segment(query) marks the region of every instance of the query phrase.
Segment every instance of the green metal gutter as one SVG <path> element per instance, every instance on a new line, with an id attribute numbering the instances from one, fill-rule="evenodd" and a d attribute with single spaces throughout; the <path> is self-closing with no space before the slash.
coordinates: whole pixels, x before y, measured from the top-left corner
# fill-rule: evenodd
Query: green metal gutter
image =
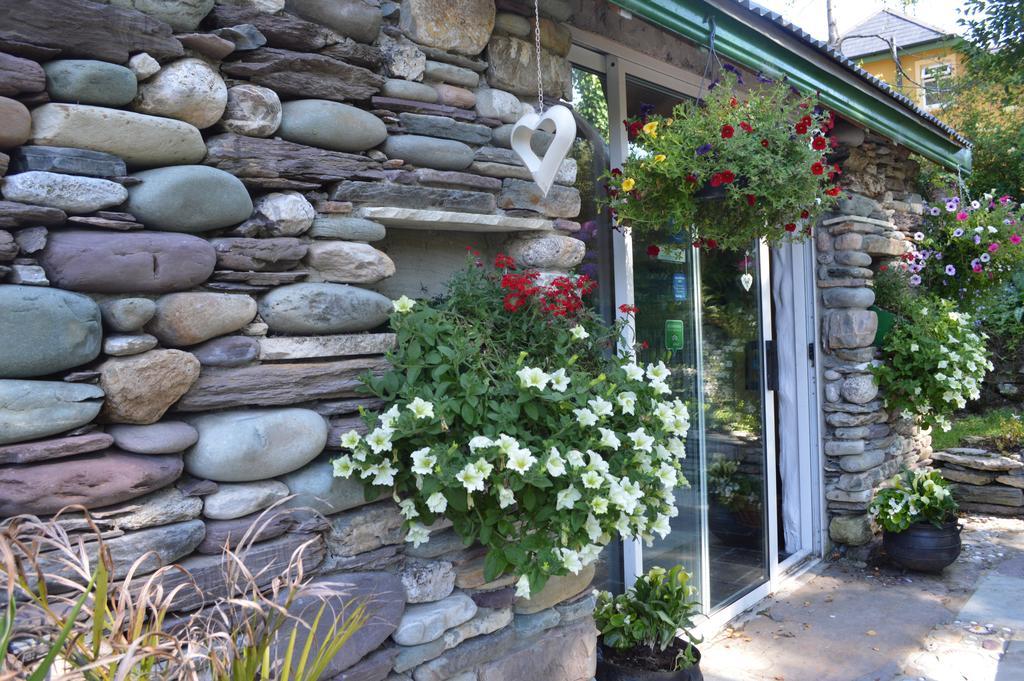
<path id="1" fill-rule="evenodd" d="M 765 36 L 760 30 L 741 22 L 702 0 L 610 0 L 615 4 L 700 45 L 707 45 L 709 37 L 709 17 L 714 17 L 716 28 L 715 47 L 719 55 L 752 69 L 775 75 L 787 75 L 794 85 L 801 90 L 819 92 L 822 103 L 843 115 L 948 168 L 969 171 L 971 167 L 971 152 L 924 119 L 905 109 L 894 99 L 890 106 L 867 93 L 850 80 L 858 77 L 851 73 L 847 80 L 829 72 L 822 64 L 796 53 Z M 865 81 L 864 86 L 874 87 Z M 839 63 L 835 68 L 844 69 Z"/>

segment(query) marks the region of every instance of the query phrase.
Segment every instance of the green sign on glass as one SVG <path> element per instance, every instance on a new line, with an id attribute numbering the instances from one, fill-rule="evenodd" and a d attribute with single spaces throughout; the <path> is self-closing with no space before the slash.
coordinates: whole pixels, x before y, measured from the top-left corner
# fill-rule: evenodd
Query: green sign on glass
<path id="1" fill-rule="evenodd" d="M 684 326 L 682 320 L 675 320 L 669 319 L 665 321 L 665 347 L 670 350 L 674 351 L 683 349 L 684 344 Z"/>

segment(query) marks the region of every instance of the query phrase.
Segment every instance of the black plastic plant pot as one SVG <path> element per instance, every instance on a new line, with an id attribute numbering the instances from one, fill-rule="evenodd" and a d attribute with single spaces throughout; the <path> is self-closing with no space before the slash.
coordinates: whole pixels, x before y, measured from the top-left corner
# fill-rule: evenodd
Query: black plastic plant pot
<path id="1" fill-rule="evenodd" d="M 596 681 L 703 681 L 704 678 L 699 667 L 701 655 L 699 650 L 693 645 L 693 650 L 696 661 L 693 665 L 685 669 L 676 671 L 654 670 L 644 668 L 638 665 L 637 660 L 643 655 L 631 650 L 623 651 L 607 648 L 603 645 L 599 645 Z M 683 650 L 683 643 L 679 641 L 665 651 L 659 660 L 666 661 L 664 666 L 670 666 L 677 654 Z M 653 664 L 659 662 L 652 657 L 648 660 Z"/>
<path id="2" fill-rule="evenodd" d="M 915 523 L 906 530 L 898 533 L 884 531 L 883 543 L 887 554 L 894 562 L 908 569 L 923 572 L 938 573 L 955 561 L 961 552 L 961 527 L 956 520 L 945 523 L 940 527 L 926 522 Z"/>
<path id="3" fill-rule="evenodd" d="M 717 201 L 724 200 L 727 195 L 727 185 L 721 185 L 716 187 L 709 184 L 706 184 L 694 193 L 694 198 L 703 201 Z"/>
<path id="4" fill-rule="evenodd" d="M 712 534 L 724 545 L 733 547 L 755 549 L 760 546 L 763 532 L 759 513 L 755 516 L 754 512 L 738 513 L 713 498 L 708 507 L 708 526 Z"/>

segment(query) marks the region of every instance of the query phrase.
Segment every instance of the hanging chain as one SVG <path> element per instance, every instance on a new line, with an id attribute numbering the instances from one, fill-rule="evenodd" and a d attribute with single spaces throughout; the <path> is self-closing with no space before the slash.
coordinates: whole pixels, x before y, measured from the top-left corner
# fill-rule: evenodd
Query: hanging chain
<path id="1" fill-rule="evenodd" d="M 536 56 L 538 101 L 537 106 L 538 113 L 542 113 L 544 109 L 544 104 L 543 97 L 544 93 L 543 88 L 543 80 L 541 62 L 542 53 L 541 42 L 541 31 L 539 5 L 539 0 L 534 0 L 535 8 L 535 44 Z"/>

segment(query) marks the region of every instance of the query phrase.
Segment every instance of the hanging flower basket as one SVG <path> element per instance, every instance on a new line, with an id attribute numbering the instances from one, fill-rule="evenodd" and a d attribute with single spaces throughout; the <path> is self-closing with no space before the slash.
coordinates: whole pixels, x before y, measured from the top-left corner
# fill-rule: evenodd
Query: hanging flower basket
<path id="1" fill-rule="evenodd" d="M 712 243 L 728 248 L 745 248 L 755 239 L 765 238 L 773 242 L 806 237 L 815 218 L 833 204 L 840 191 L 838 180 L 841 170 L 826 159 L 832 145 L 826 135 L 833 125 L 832 115 L 824 112 L 812 97 L 802 97 L 785 82 L 761 78 L 759 85 L 743 95 L 733 94 L 738 81 L 733 69 L 727 69 L 724 79 L 705 99 L 679 104 L 671 117 L 648 115 L 624 121 L 632 144 L 630 154 L 622 167 L 607 174 L 607 204 L 620 221 L 641 235 L 664 230 L 668 224 L 700 244 Z"/>

